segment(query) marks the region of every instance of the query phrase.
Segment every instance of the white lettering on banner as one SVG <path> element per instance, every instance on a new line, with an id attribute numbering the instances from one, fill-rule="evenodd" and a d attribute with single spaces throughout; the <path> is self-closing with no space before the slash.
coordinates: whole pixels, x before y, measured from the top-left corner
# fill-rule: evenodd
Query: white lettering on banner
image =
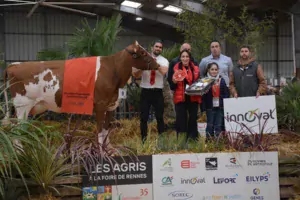
<path id="1" fill-rule="evenodd" d="M 201 200 L 280 200 L 278 168 L 278 152 L 237 152 L 235 153 L 211 153 L 189 154 L 179 154 L 153 155 L 152 159 L 153 169 L 153 199 L 158 200 L 190 200 L 194 199 Z M 162 170 L 166 168 L 172 166 L 172 171 Z M 196 164 L 194 169 L 191 164 L 194 160 Z"/>
<path id="2" fill-rule="evenodd" d="M 243 132 L 247 134 L 252 134 L 249 132 L 256 133 L 260 133 L 261 129 L 266 133 L 278 133 L 277 115 L 276 108 L 275 95 L 271 95 L 269 96 L 252 97 L 232 98 L 224 99 L 224 109 L 225 125 L 226 131 L 235 132 Z M 248 127 L 251 131 L 247 130 Z M 243 127 L 247 125 L 247 128 Z"/>
<path id="3" fill-rule="evenodd" d="M 114 164 L 113 169 L 114 172 L 130 172 L 141 171 L 145 171 L 146 169 L 146 163 L 144 162 L 135 163 L 131 162 L 132 163 L 122 163 L 121 165 L 117 163 Z M 91 173 L 107 173 L 111 172 L 111 168 L 110 164 L 99 164 L 96 166 L 96 170 Z"/>

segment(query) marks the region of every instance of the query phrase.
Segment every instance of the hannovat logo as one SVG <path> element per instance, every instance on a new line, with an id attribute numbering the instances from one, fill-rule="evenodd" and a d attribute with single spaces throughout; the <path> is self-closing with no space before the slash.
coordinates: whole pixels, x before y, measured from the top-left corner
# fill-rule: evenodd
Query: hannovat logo
<path id="1" fill-rule="evenodd" d="M 257 109 L 251 110 L 247 111 L 249 112 L 238 114 L 231 114 L 227 112 L 226 115 L 227 119 L 231 121 L 238 122 L 254 122 L 255 120 L 259 120 L 263 119 L 266 120 L 271 119 L 275 119 L 275 117 L 273 115 L 275 111 L 275 109 L 271 109 L 267 112 L 260 112 L 258 108 Z"/>
<path id="2" fill-rule="evenodd" d="M 186 179 L 181 178 L 181 184 L 193 184 L 191 185 L 205 183 L 205 178 L 201 178 L 195 177 L 194 178 Z"/>
<path id="3" fill-rule="evenodd" d="M 261 183 L 268 182 L 270 178 L 270 174 L 271 175 L 269 172 L 265 172 L 263 175 L 259 176 L 246 176 L 246 182 L 249 183 Z"/>
<path id="4" fill-rule="evenodd" d="M 176 191 L 169 193 L 169 195 L 168 196 L 172 198 L 174 200 L 184 200 L 191 199 L 193 196 L 194 195 L 185 191 Z"/>
<path id="5" fill-rule="evenodd" d="M 235 177 L 238 177 L 238 174 L 233 175 L 232 177 L 224 178 L 220 178 L 214 177 L 213 180 L 214 184 L 232 184 L 236 183 L 236 179 L 238 179 Z"/>
<path id="6" fill-rule="evenodd" d="M 116 163 L 113 164 L 113 167 L 111 167 L 111 165 L 107 163 L 108 164 L 98 164 L 96 167 L 95 171 L 91 172 L 94 173 L 107 173 L 111 172 L 111 170 L 115 172 L 128 172 L 145 171 L 146 169 L 146 163 L 144 162 L 132 162 L 128 163 L 124 163 L 120 164 Z"/>

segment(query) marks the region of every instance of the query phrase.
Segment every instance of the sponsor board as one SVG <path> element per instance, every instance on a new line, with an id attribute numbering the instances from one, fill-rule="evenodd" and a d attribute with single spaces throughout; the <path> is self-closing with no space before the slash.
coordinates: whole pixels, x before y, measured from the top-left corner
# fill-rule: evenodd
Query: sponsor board
<path id="1" fill-rule="evenodd" d="M 195 154 L 157 155 L 153 156 L 153 199 L 156 200 L 162 199 L 167 200 L 186 200 L 184 199 L 199 200 L 258 200 L 265 199 L 279 200 L 278 154 L 277 152 L 238 152 L 236 153 L 213 153 Z M 168 170 L 163 170 L 162 165 L 168 160 L 169 165 L 165 164 L 164 166 L 172 167 L 172 173 Z M 264 193 L 261 191 L 271 191 L 273 192 Z M 253 167 L 249 162 L 248 166 L 248 161 L 252 161 Z M 260 191 L 257 190 L 253 191 L 257 187 Z"/>
<path id="2" fill-rule="evenodd" d="M 224 109 L 225 125 L 226 131 L 234 132 L 237 131 L 237 132 L 242 131 L 246 134 L 256 133 L 260 133 L 262 129 L 267 133 L 278 133 L 278 128 L 276 106 L 275 97 L 273 94 L 268 96 L 260 96 L 259 98 L 253 97 L 230 98 L 224 99 Z M 250 127 L 251 132 L 246 130 L 242 125 L 246 125 L 249 129 Z M 264 124 L 266 121 L 265 127 L 258 126 L 260 124 Z"/>
<path id="3" fill-rule="evenodd" d="M 83 195 L 83 200 L 156 200 L 160 199 L 169 200 L 226 200 L 230 199 L 235 200 L 265 200 L 270 199 L 275 200 L 279 200 L 278 152 L 239 152 L 234 154 L 228 153 L 179 154 L 157 155 L 143 157 L 138 157 L 139 162 L 126 158 L 123 162 L 122 159 L 116 158 L 118 165 L 105 165 L 105 163 L 93 169 L 89 175 L 100 176 L 102 180 L 96 181 L 90 180 L 87 175 L 84 180 Z M 105 179 L 102 175 L 109 176 L 113 175 L 112 179 Z"/>

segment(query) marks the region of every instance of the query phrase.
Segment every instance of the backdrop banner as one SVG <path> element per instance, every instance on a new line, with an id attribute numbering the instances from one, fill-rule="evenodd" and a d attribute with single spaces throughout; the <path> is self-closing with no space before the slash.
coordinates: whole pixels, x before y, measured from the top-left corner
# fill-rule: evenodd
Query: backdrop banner
<path id="1" fill-rule="evenodd" d="M 122 158 L 116 157 L 117 163 L 112 164 L 106 163 L 97 166 L 90 175 L 83 178 L 83 199 L 86 200 L 270 200 L 280 200 L 279 187 L 278 156 L 278 152 L 237 152 L 235 153 L 211 153 L 189 154 L 169 154 L 138 157 L 139 162 L 131 160 L 129 157 Z"/>
<path id="2" fill-rule="evenodd" d="M 247 152 L 233 154 L 229 153 L 186 154 L 174 155 L 153 155 L 153 182 L 154 200 L 181 200 L 185 199 L 196 200 L 268 200 L 280 200 L 279 190 L 278 157 L 277 152 L 257 152 L 253 153 Z"/>
<path id="3" fill-rule="evenodd" d="M 234 132 L 238 132 L 238 133 L 242 132 L 246 134 L 256 133 L 260 133 L 262 131 L 265 133 L 278 133 L 277 115 L 276 108 L 275 95 L 271 95 L 269 96 L 252 97 L 232 98 L 224 99 L 224 111 L 225 125 L 226 131 Z"/>

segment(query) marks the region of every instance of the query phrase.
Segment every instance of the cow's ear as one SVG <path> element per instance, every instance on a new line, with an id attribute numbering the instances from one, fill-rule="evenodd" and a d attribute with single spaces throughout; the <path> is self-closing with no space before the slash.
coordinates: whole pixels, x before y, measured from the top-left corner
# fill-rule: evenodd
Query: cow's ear
<path id="1" fill-rule="evenodd" d="M 135 41 L 135 46 L 138 46 L 139 45 L 138 41 Z"/>

